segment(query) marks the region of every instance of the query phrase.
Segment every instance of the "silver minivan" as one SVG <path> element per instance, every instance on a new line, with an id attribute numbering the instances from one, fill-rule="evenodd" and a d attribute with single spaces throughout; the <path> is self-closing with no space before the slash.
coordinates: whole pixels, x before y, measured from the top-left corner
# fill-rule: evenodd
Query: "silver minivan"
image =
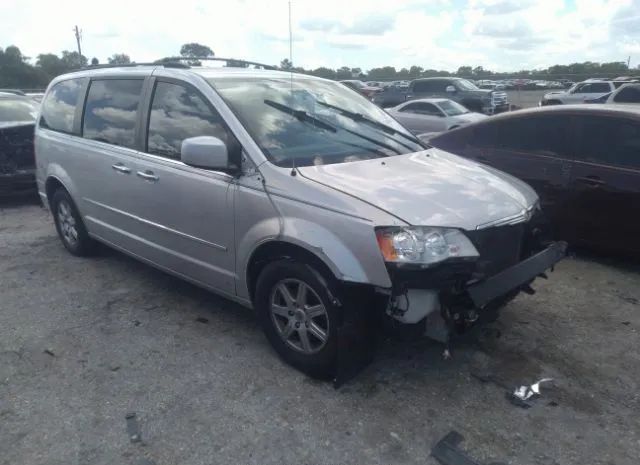
<path id="1" fill-rule="evenodd" d="M 169 62 L 163 65 L 92 68 L 60 76 L 48 86 L 35 133 L 38 190 L 45 205 L 51 210 L 61 242 L 74 256 L 90 255 L 97 240 L 151 265 L 255 309 L 270 343 L 287 362 L 314 376 L 346 376 L 371 357 L 372 345 L 380 328 L 418 332 L 446 343 L 455 335 L 497 316 L 497 310 L 521 291 L 531 292 L 530 283 L 564 256 L 565 244 L 546 240 L 537 196 L 529 186 L 506 174 L 425 145 L 389 115 L 353 90 L 333 81 L 280 71 L 229 67 L 199 68 Z"/>

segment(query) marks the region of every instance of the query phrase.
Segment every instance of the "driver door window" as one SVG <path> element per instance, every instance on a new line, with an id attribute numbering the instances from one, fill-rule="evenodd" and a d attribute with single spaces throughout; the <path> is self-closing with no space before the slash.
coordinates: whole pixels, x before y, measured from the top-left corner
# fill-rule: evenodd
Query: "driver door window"
<path id="1" fill-rule="evenodd" d="M 156 155 L 179 160 L 182 141 L 187 138 L 199 136 L 213 136 L 219 138 L 229 146 L 229 138 L 220 115 L 210 107 L 196 91 L 181 85 L 161 81 L 156 84 L 149 116 L 149 122 L 147 140 L 147 152 Z"/>
<path id="2" fill-rule="evenodd" d="M 436 116 L 443 116 L 442 112 L 434 105 L 430 103 L 422 102 L 415 102 L 407 105 L 400 110 L 401 112 L 421 115 Z"/>

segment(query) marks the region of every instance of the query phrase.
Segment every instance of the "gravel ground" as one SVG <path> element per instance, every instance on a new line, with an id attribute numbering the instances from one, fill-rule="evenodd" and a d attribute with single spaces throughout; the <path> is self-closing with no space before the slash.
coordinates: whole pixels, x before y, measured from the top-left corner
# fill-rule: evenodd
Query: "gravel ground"
<path id="1" fill-rule="evenodd" d="M 0 210 L 0 464 L 106 464 L 435 464 L 429 453 L 434 443 L 454 428 L 465 436 L 463 447 L 481 462 L 501 461 L 508 464 L 542 464 L 637 465 L 640 447 L 639 396 L 640 266 L 584 257 L 564 260 L 548 280 L 536 282 L 537 295 L 517 297 L 495 326 L 453 349 L 453 359 L 444 362 L 439 346 L 427 341 L 384 344 L 372 365 L 351 382 L 336 391 L 330 384 L 314 381 L 283 364 L 269 347 L 250 311 L 107 249 L 87 260 L 69 256 L 58 240 L 48 213 L 35 204 L 11 203 Z M 516 407 L 505 399 L 505 389 L 543 377 L 555 380 L 529 410 Z M 130 444 L 124 415 L 137 412 L 143 442 Z"/>

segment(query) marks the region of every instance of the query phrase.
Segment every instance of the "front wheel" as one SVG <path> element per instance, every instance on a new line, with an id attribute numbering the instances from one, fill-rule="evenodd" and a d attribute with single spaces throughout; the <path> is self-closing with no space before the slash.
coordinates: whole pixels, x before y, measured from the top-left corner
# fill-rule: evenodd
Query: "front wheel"
<path id="1" fill-rule="evenodd" d="M 288 363 L 306 373 L 318 377 L 325 377 L 333 375 L 336 359 L 339 310 L 333 292 L 329 289 L 332 287 L 331 278 L 323 276 L 311 266 L 291 260 L 282 260 L 267 265 L 260 275 L 257 284 L 255 296 L 255 304 L 262 327 L 269 341 L 281 357 Z"/>

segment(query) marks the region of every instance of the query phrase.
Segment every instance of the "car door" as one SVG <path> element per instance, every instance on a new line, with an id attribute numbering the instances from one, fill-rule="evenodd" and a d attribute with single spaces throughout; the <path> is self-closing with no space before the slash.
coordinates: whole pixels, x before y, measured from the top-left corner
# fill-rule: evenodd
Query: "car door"
<path id="1" fill-rule="evenodd" d="M 138 168 L 133 175 L 139 186 L 134 213 L 140 220 L 141 235 L 145 240 L 144 257 L 162 267 L 223 293 L 235 294 L 234 207 L 234 178 L 227 173 L 188 166 L 180 160 L 180 146 L 185 138 L 200 136 L 215 136 L 224 141 L 232 154 L 241 149 L 219 114 L 202 94 L 190 84 L 163 77 L 153 77 L 149 90 L 144 141 L 145 149 L 138 162 Z"/>
<path id="2" fill-rule="evenodd" d="M 446 130 L 446 120 L 440 110 L 433 104 L 426 102 L 411 102 L 406 104 L 392 114 L 405 126 L 405 127 L 415 134 L 431 132 L 438 132 Z"/>
<path id="3" fill-rule="evenodd" d="M 640 120 L 613 114 L 609 115 L 585 115 L 577 117 L 579 146 L 575 154 L 575 159 L 572 170 L 570 211 L 574 234 L 579 241 L 604 248 L 640 251 L 640 170 Z"/>
<path id="4" fill-rule="evenodd" d="M 612 103 L 620 105 L 624 105 L 640 107 L 640 84 L 636 85 L 627 85 L 623 87 L 614 95 L 613 94 Z"/>
<path id="5" fill-rule="evenodd" d="M 612 84 L 605 82 L 594 82 L 590 83 L 585 83 L 576 88 L 576 91 L 563 100 L 567 103 L 583 103 L 587 100 L 594 99 L 612 91 Z"/>
<path id="6" fill-rule="evenodd" d="M 137 164 L 138 147 L 137 143 L 138 129 L 136 124 L 140 110 L 145 75 L 133 75 L 129 77 L 107 78 L 92 78 L 89 84 L 82 113 L 81 138 L 77 140 L 78 154 L 72 164 L 74 172 L 73 177 L 82 207 L 82 213 L 89 232 L 118 247 L 124 248 L 136 254 L 136 249 L 129 249 L 128 237 L 135 231 L 137 225 L 131 216 L 136 200 L 137 181 L 135 175 Z"/>

